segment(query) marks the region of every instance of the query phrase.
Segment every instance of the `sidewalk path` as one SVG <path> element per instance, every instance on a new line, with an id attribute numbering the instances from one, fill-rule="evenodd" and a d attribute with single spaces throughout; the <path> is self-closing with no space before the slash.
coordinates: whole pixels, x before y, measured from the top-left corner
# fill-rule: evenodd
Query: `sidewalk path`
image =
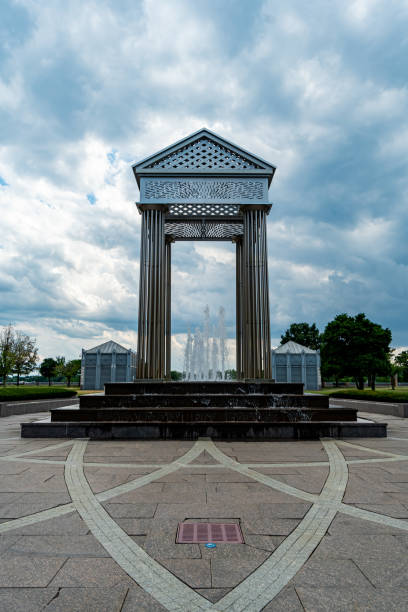
<path id="1" fill-rule="evenodd" d="M 408 425 L 405 418 L 363 414 L 364 418 L 389 422 L 389 439 L 264 442 L 159 441 L 20 440 L 18 423 L 42 418 L 39 414 L 3 418 L 0 424 L 0 611 L 128 612 L 133 611 L 283 611 L 288 612 L 399 610 L 408 609 L 407 571 L 408 537 Z M 244 536 L 244 544 L 219 544 L 211 550 L 200 544 L 175 544 L 178 522 L 186 521 L 239 522 Z"/>

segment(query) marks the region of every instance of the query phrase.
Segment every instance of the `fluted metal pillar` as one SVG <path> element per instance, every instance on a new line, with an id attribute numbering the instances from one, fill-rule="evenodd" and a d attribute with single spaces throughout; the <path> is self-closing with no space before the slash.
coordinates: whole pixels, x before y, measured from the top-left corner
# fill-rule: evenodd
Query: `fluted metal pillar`
<path id="1" fill-rule="evenodd" d="M 236 241 L 236 364 L 237 378 L 240 379 L 243 377 L 243 301 L 243 268 L 242 270 L 243 257 L 242 253 L 243 249 L 243 243 L 241 238 L 237 238 Z"/>
<path id="2" fill-rule="evenodd" d="M 242 280 L 242 359 L 241 365 L 244 378 L 272 378 L 271 366 L 270 331 L 268 273 L 267 247 L 266 232 L 266 221 L 267 207 L 248 206 L 243 208 L 243 236 L 241 276 Z"/>
<path id="3" fill-rule="evenodd" d="M 171 244 L 172 240 L 170 237 L 166 237 L 165 254 L 165 265 L 166 269 L 165 288 L 165 367 L 166 379 L 171 380 Z"/>
<path id="4" fill-rule="evenodd" d="M 166 206 L 144 206 L 141 212 L 142 216 L 141 246 L 140 255 L 139 307 L 138 320 L 138 351 L 137 378 L 156 379 L 165 377 L 165 342 L 166 286 L 165 244 L 164 233 L 164 217 Z"/>

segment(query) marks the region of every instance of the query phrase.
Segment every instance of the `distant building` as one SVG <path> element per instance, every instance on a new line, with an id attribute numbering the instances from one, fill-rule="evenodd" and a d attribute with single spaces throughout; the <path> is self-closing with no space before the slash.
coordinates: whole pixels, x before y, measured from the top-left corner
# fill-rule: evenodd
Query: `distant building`
<path id="1" fill-rule="evenodd" d="M 136 368 L 136 353 L 128 349 L 113 341 L 109 341 L 88 350 L 82 350 L 81 373 L 81 389 L 103 389 L 105 383 L 112 382 L 131 382 L 134 380 Z"/>
<path id="2" fill-rule="evenodd" d="M 304 383 L 305 390 L 310 389 L 317 389 L 321 387 L 320 363 L 320 351 L 308 348 L 292 341 L 290 341 L 272 350 L 272 376 L 276 382 L 283 382 Z"/>

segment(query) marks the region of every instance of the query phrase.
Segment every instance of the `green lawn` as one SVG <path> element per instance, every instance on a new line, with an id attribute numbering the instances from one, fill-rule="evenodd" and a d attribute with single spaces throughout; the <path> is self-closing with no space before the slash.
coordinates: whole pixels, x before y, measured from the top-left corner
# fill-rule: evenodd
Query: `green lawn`
<path id="1" fill-rule="evenodd" d="M 338 397 L 354 399 L 396 403 L 408 403 L 408 388 L 404 387 L 393 390 L 390 388 L 381 388 L 374 391 L 367 389 L 363 390 L 339 388 L 327 388 L 315 392 L 335 397 Z"/>
<path id="2" fill-rule="evenodd" d="M 77 388 L 33 386 L 28 386 L 22 385 L 20 386 L 8 386 L 6 387 L 0 386 L 0 401 L 21 401 L 26 400 L 49 399 L 72 397 L 77 395 Z"/>

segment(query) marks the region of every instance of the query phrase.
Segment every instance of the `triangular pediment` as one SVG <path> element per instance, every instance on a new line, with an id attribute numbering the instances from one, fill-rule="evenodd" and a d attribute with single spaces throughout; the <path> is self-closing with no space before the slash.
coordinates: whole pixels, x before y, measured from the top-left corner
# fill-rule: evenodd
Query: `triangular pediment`
<path id="1" fill-rule="evenodd" d="M 272 177 L 275 170 L 274 166 L 254 155 L 235 145 L 206 129 L 203 129 L 145 159 L 133 166 L 136 177 L 141 173 L 146 172 L 150 173 L 155 172 L 188 173 L 192 172 L 209 173 L 216 172 L 229 174 L 233 173 L 262 172 Z"/>

